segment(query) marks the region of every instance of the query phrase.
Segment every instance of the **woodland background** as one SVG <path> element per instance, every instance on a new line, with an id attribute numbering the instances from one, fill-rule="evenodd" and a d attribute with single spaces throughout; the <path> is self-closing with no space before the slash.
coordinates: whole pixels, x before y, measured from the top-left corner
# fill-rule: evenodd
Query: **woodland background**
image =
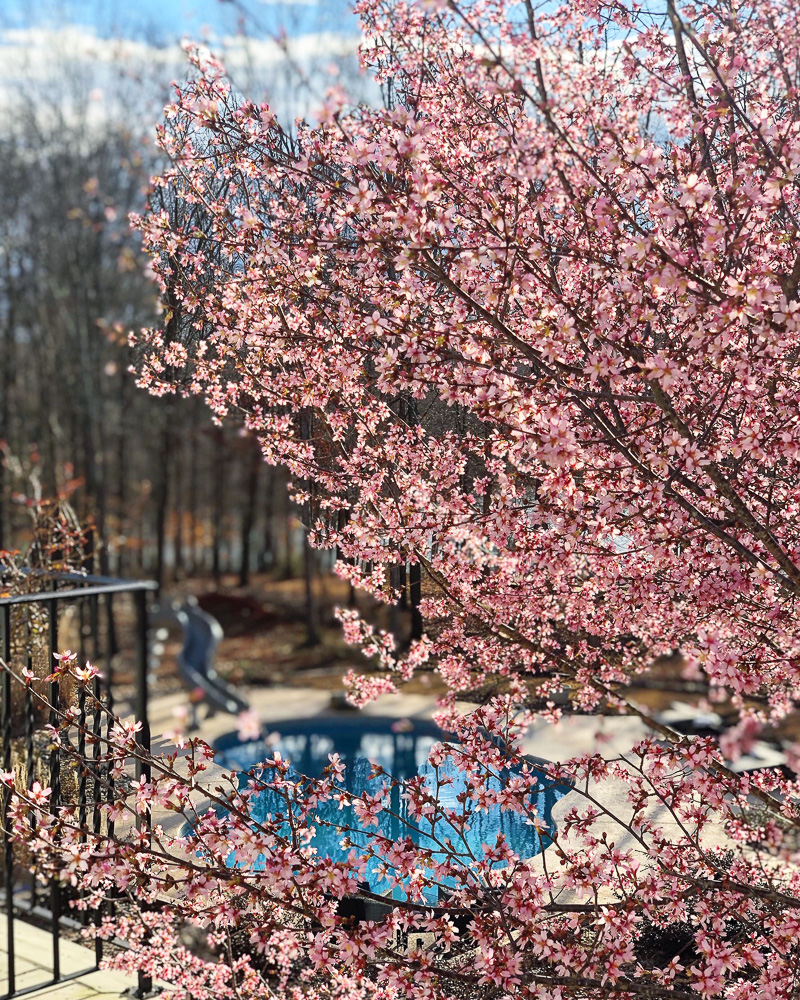
<path id="1" fill-rule="evenodd" d="M 139 25 L 136 40 L 125 37 L 113 2 L 89 32 L 67 22 L 65 7 L 51 5 L 45 29 L 21 29 L 9 6 L 0 16 L 0 177 L 0 550 L 22 548 L 30 534 L 30 505 L 46 498 L 68 501 L 81 521 L 92 526 L 94 571 L 122 576 L 154 576 L 162 585 L 209 574 L 217 586 L 226 573 L 245 586 L 255 571 L 286 579 L 318 570 L 304 543 L 302 512 L 288 499 L 285 479 L 263 463 L 255 443 L 232 422 L 216 427 L 201 400 L 169 396 L 156 399 L 136 387 L 127 335 L 130 330 L 159 323 L 156 289 L 127 217 L 143 207 L 149 177 L 160 168 L 153 128 L 171 94 L 171 80 L 184 78 L 188 70 L 172 27 Z M 289 118 L 306 113 L 333 75 L 358 89 L 354 35 L 337 17 L 331 6 L 282 7 L 278 16 L 266 17 L 264 7 L 219 2 L 231 16 L 208 33 L 215 51 L 222 51 L 243 89 L 260 95 Z"/>

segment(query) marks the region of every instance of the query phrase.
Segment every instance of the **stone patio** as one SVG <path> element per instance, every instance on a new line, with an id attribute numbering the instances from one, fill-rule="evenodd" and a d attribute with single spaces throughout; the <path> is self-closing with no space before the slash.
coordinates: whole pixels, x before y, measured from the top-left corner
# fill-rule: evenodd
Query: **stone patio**
<path id="1" fill-rule="evenodd" d="M 119 973 L 90 971 L 64 982 L 46 985 L 51 977 L 52 944 L 49 933 L 18 921 L 15 926 L 17 989 L 27 989 L 41 981 L 44 986 L 31 995 L 49 1000 L 82 1000 L 97 997 L 117 997 L 136 985 L 133 979 Z M 645 734 L 645 727 L 638 719 L 571 716 L 557 724 L 541 723 L 531 728 L 525 742 L 526 751 L 533 756 L 552 761 L 563 760 L 596 748 L 611 758 L 627 751 Z M 270 687 L 252 689 L 248 694 L 251 704 L 269 731 L 280 733 L 281 722 L 360 714 L 344 707 L 327 690 Z M 385 697 L 361 710 L 363 714 L 392 719 L 430 719 L 436 709 L 435 697 L 399 694 Z M 153 749 L 156 753 L 173 747 L 163 736 L 176 728 L 175 708 L 186 704 L 186 693 L 179 693 L 152 699 L 150 710 Z M 626 847 L 629 835 L 620 820 L 630 809 L 625 788 L 620 782 L 606 782 L 592 790 L 618 820 L 605 822 L 620 847 Z M 62 941 L 62 969 L 66 975 L 93 969 L 94 953 L 70 941 Z M 218 713 L 200 721 L 199 735 L 209 743 L 236 729 L 236 718 L 223 713 Z M 556 823 L 575 802 L 568 796 L 555 805 L 552 816 Z M 0 926 L 0 977 L 6 978 L 5 928 Z M 168 828 L 176 820 L 165 816 L 157 818 Z M 213 772 L 206 772 L 204 779 L 211 780 Z"/>
<path id="2" fill-rule="evenodd" d="M 33 990 L 28 996 L 50 1000 L 93 1000 L 103 998 L 117 998 L 137 985 L 135 979 L 119 972 L 94 971 L 94 951 L 62 938 L 60 942 L 60 958 L 63 977 L 72 977 L 52 985 L 52 939 L 50 933 L 17 919 L 14 925 L 16 991 L 28 990 L 42 983 L 41 988 Z M 0 990 L 7 991 L 8 959 L 4 913 L 0 918 L 2 929 L 0 936 Z"/>
<path id="3" fill-rule="evenodd" d="M 285 721 L 361 714 L 396 719 L 430 719 L 436 710 L 436 698 L 427 695 L 407 694 L 386 695 L 359 711 L 332 706 L 332 692 L 314 688 L 280 687 L 259 687 L 245 692 L 252 706 L 268 729 L 280 730 L 280 722 Z M 532 727 L 525 742 L 527 753 L 553 761 L 565 760 L 573 756 L 599 747 L 604 754 L 611 756 L 628 751 L 647 731 L 643 723 L 635 717 L 568 716 L 557 724 L 542 722 Z M 149 707 L 153 750 L 157 752 L 166 746 L 163 735 L 175 729 L 174 709 L 187 703 L 187 694 L 182 692 L 154 699 Z M 236 718 L 224 713 L 218 713 L 200 721 L 199 736 L 211 744 L 221 736 L 236 730 Z"/>

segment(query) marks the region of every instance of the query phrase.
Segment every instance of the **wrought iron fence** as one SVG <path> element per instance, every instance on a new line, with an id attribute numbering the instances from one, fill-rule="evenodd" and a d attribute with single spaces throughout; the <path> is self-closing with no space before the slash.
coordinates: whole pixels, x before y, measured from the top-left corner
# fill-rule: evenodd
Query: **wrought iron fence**
<path id="1" fill-rule="evenodd" d="M 0 657 L 7 664 L 34 671 L 36 655 L 53 670 L 54 654 L 60 651 L 59 624 L 65 609 L 73 609 L 71 628 L 81 660 L 89 659 L 102 670 L 93 680 L 93 698 L 87 708 L 85 689 L 77 690 L 78 732 L 78 760 L 86 758 L 86 736 L 91 733 L 94 768 L 80 767 L 74 777 L 74 793 L 82 828 L 100 834 L 103 803 L 113 800 L 113 775 L 101 775 L 100 746 L 107 733 L 108 716 L 94 707 L 102 700 L 107 709 L 119 708 L 119 677 L 115 677 L 115 659 L 125 643 L 119 643 L 119 601 L 125 596 L 133 602 L 133 613 L 126 621 L 125 633 L 132 656 L 127 673 L 127 701 L 141 727 L 136 738 L 145 751 L 151 749 L 148 710 L 148 594 L 158 588 L 153 581 L 126 581 L 94 576 L 63 574 L 47 581 L 50 589 L 0 598 Z M 87 911 L 77 910 L 77 919 L 70 917 L 61 883 L 54 878 L 45 890 L 18 857 L 23 846 L 12 841 L 7 820 L 11 789 L 4 785 L 2 800 L 3 831 L 2 902 L 5 912 L 7 939 L 7 988 L 0 1000 L 22 995 L 96 970 L 103 956 L 103 940 L 95 938 L 94 964 L 78 972 L 62 972 L 60 945 L 65 932 L 88 922 Z M 31 686 L 14 685 L 11 673 L 4 669 L 0 682 L 2 701 L 0 724 L 3 770 L 21 772 L 29 789 L 38 774 L 46 776 L 51 789 L 51 813 L 57 814 L 62 805 L 62 763 L 58 748 L 50 748 Z M 21 920 L 48 926 L 52 941 L 52 979 L 21 988 L 16 985 L 14 923 Z M 59 680 L 54 678 L 47 686 L 50 725 L 56 725 L 60 694 Z M 136 995 L 143 997 L 153 990 L 150 978 L 140 973 Z M 137 778 L 150 778 L 146 764 L 137 761 Z M 113 823 L 106 827 L 113 836 Z"/>

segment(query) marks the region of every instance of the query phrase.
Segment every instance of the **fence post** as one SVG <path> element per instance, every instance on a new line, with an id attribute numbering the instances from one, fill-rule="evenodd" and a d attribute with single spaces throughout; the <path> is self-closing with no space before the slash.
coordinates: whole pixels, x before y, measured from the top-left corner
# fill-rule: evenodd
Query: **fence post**
<path id="1" fill-rule="evenodd" d="M 57 664 L 53 655 L 58 652 L 58 602 L 54 598 L 49 604 L 48 669 L 54 677 L 49 686 L 50 711 L 49 716 L 50 725 L 57 730 L 59 726 L 59 681 L 56 671 Z M 61 909 L 61 887 L 58 878 L 54 876 L 50 884 L 51 912 L 51 928 L 53 955 L 53 979 L 57 982 L 60 978 L 60 931 Z M 50 812 L 56 818 L 61 804 L 60 751 L 56 743 L 53 743 L 50 754 Z"/>
<path id="2" fill-rule="evenodd" d="M 135 711 L 136 722 L 141 723 L 141 728 L 137 734 L 137 742 L 146 755 L 151 751 L 151 738 L 149 721 L 148 688 L 148 634 L 147 591 L 139 590 L 134 593 L 136 608 L 136 678 Z M 137 764 L 137 778 L 149 779 L 151 775 L 150 763 L 139 760 Z"/>
<path id="3" fill-rule="evenodd" d="M 136 636 L 134 712 L 141 729 L 135 735 L 142 759 L 136 762 L 136 777 L 147 782 L 152 773 L 147 759 L 151 748 L 148 696 L 148 591 L 156 589 L 150 581 L 117 581 L 102 577 L 77 577 L 65 573 L 52 580 L 52 589 L 0 597 L 0 659 L 6 669 L 0 670 L 0 768 L 8 774 L 14 767 L 12 696 L 14 678 L 10 671 L 12 606 L 20 606 L 25 614 L 19 629 L 25 647 L 17 658 L 32 671 L 33 667 L 31 604 L 47 607 L 48 617 L 42 638 L 50 682 L 45 685 L 50 705 L 48 723 L 57 730 L 60 726 L 63 704 L 54 654 L 59 652 L 59 610 L 65 603 L 89 601 L 93 659 L 99 658 L 99 597 L 107 598 L 109 645 L 105 659 L 108 710 L 113 704 L 112 602 L 114 594 L 131 593 L 135 604 Z M 78 733 L 76 750 L 87 766 L 77 777 L 78 806 L 82 839 L 88 834 L 87 773 L 93 773 L 92 833 L 101 833 L 101 803 L 114 801 L 114 775 L 109 771 L 105 795 L 100 778 L 104 711 L 100 708 L 101 678 L 94 677 L 92 689 L 92 760 L 88 759 L 88 693 L 82 689 L 78 692 Z M 14 920 L 39 914 L 33 886 L 29 904 L 22 912 L 14 908 L 14 846 L 8 822 L 13 786 L 4 783 L 0 789 L 0 843 L 4 852 L 0 865 L 0 880 L 6 905 L 8 990 L 0 993 L 6 999 L 18 995 L 15 973 Z M 35 736 L 33 689 L 26 683 L 23 713 L 19 720 L 20 752 L 27 759 L 28 789 L 32 785 L 42 748 Z M 52 941 L 53 961 L 52 978 L 48 986 L 62 981 L 60 942 L 63 901 L 60 880 L 52 878 L 49 886 L 50 908 L 48 922 Z M 46 784 L 48 770 L 51 789 L 49 811 L 56 824 L 64 804 L 61 783 L 61 756 L 58 741 L 54 741 L 46 758 L 42 753 L 42 775 L 38 775 Z M 134 994 L 139 999 L 153 994 L 152 977 L 140 972 Z M 137 827 L 150 835 L 150 810 L 137 818 Z M 80 657 L 86 652 L 83 615 L 81 611 Z M 95 957 L 98 962 L 102 955 L 102 941 L 95 940 Z M 59 581 L 79 584 L 71 589 L 59 590 Z M 108 835 L 113 838 L 113 821 L 108 821 Z M 69 979 L 84 973 L 71 973 L 64 978 Z M 113 898 L 109 900 L 109 911 L 113 914 Z"/>
<path id="4" fill-rule="evenodd" d="M 12 787 L 4 785 L 2 793 L 4 866 L 4 880 L 7 926 L 7 965 L 8 993 L 12 995 L 15 991 L 15 962 L 13 896 L 13 847 L 10 834 L 8 817 Z M 2 763 L 3 771 L 7 773 L 12 769 L 11 682 L 10 664 L 11 650 L 10 607 L 6 604 L 2 609 L 2 644 L 0 648 L 5 667 L 2 680 L 2 734 L 3 746 Z"/>
<path id="5" fill-rule="evenodd" d="M 148 632 L 147 591 L 141 590 L 134 593 L 136 609 L 136 641 L 137 647 L 136 664 L 135 719 L 141 726 L 136 737 L 138 745 L 145 756 L 149 755 L 151 748 L 151 739 L 148 710 Z M 139 970 L 136 997 L 143 998 L 153 992 L 152 978 Z M 136 776 L 139 780 L 149 781 L 151 776 L 149 761 L 137 758 L 136 767 Z M 137 829 L 146 823 L 149 835 L 151 819 L 149 810 L 142 816 L 137 812 Z"/>

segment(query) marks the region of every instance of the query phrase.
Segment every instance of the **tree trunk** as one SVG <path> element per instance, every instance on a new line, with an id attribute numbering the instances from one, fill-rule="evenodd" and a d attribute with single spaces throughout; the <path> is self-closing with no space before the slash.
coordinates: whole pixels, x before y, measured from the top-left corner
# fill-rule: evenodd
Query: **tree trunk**
<path id="1" fill-rule="evenodd" d="M 273 469 L 267 466 L 266 471 L 265 504 L 264 509 L 264 522 L 261 548 L 258 563 L 260 572 L 266 572 L 274 566 L 275 560 L 273 531 L 274 527 L 273 521 L 274 517 L 274 497 L 276 482 L 276 477 Z"/>
<path id="2" fill-rule="evenodd" d="M 223 431 L 219 429 L 216 436 L 215 459 L 215 467 L 212 474 L 214 487 L 212 535 L 212 574 L 215 586 L 219 587 L 221 583 L 222 571 L 221 561 L 222 529 L 224 502 L 225 459 L 225 447 Z"/>
<path id="3" fill-rule="evenodd" d="M 156 566 L 155 575 L 160 591 L 165 581 L 165 548 L 169 495 L 169 464 L 171 456 L 171 425 L 173 417 L 173 407 L 171 403 L 165 408 L 164 421 L 161 438 L 161 447 L 159 459 L 159 469 L 155 500 L 156 504 L 156 518 L 155 522 Z"/>
<path id="4" fill-rule="evenodd" d="M 411 610 L 411 639 L 421 639 L 423 631 L 423 623 L 420 611 L 421 593 L 421 566 L 419 562 L 415 562 L 410 565 L 408 574 L 409 582 L 409 595 Z"/>
<path id="5" fill-rule="evenodd" d="M 10 448 L 11 394 L 12 379 L 14 367 L 14 321 L 11 303 L 13 296 L 9 293 L 9 305 L 7 321 L 3 328 L 3 338 L 0 344 L 0 411 L 0 447 Z M 4 448 L 0 453 L 0 550 L 11 547 L 10 531 L 7 526 L 8 512 L 6 474 L 6 456 Z M 11 294 L 10 272 L 6 289 Z"/>
<path id="6" fill-rule="evenodd" d="M 176 488 L 174 492 L 173 506 L 175 517 L 173 580 L 177 582 L 183 576 L 184 566 L 184 506 L 182 488 L 184 483 L 185 461 L 185 434 L 181 432 L 180 443 L 174 457 L 176 474 L 175 478 Z"/>
<path id="7" fill-rule="evenodd" d="M 306 501 L 305 516 L 305 528 L 303 536 L 304 587 L 306 607 L 307 645 L 317 645 L 320 641 L 318 626 L 318 614 L 313 585 L 316 567 L 315 552 L 309 541 L 309 533 L 312 529 L 316 512 L 314 503 L 315 485 L 313 481 L 305 481 L 309 499 Z M 306 412 L 301 415 L 301 435 L 303 440 L 311 441 L 313 427 L 311 414 Z"/>
<path id="8" fill-rule="evenodd" d="M 126 539 L 118 541 L 117 570 L 119 576 L 124 578 L 127 562 L 127 554 L 126 549 L 127 539 L 133 526 L 129 519 L 126 507 L 128 494 L 127 489 L 127 436 L 128 430 L 126 418 L 127 406 L 127 392 L 128 374 L 123 368 L 119 382 L 120 414 L 119 436 L 117 446 L 117 487 L 116 496 L 117 518 L 117 530 L 119 539 Z"/>
<path id="9" fill-rule="evenodd" d="M 197 413 L 197 400 L 194 406 L 195 415 L 192 421 L 190 446 L 189 505 L 188 518 L 190 571 L 191 575 L 196 575 L 199 568 L 200 558 L 197 544 L 199 523 L 198 502 L 198 467 L 199 457 L 197 425 L 199 421 Z"/>
<path id="10" fill-rule="evenodd" d="M 389 631 L 392 635 L 397 636 L 400 624 L 399 615 L 399 599 L 393 599 L 389 609 Z M 400 584 L 400 567 L 396 564 L 392 563 L 389 567 L 389 584 L 393 591 L 398 591 Z"/>
<path id="11" fill-rule="evenodd" d="M 255 519 L 259 475 L 262 462 L 261 452 L 257 441 L 254 440 L 247 471 L 247 485 L 245 502 L 242 513 L 241 530 L 241 558 L 239 574 L 239 584 L 243 587 L 249 585 L 253 527 Z"/>
<path id="12" fill-rule="evenodd" d="M 307 646 L 319 645 L 320 639 L 318 628 L 318 608 L 314 593 L 313 584 L 315 573 L 315 552 L 309 542 L 307 530 L 303 535 L 304 557 L 304 588 L 306 608 Z"/>
<path id="13" fill-rule="evenodd" d="M 294 575 L 294 533 L 292 523 L 293 518 L 292 505 L 288 498 L 288 492 L 284 491 L 285 499 L 285 505 L 283 522 L 284 530 L 284 566 L 282 578 L 286 580 L 292 579 Z"/>

